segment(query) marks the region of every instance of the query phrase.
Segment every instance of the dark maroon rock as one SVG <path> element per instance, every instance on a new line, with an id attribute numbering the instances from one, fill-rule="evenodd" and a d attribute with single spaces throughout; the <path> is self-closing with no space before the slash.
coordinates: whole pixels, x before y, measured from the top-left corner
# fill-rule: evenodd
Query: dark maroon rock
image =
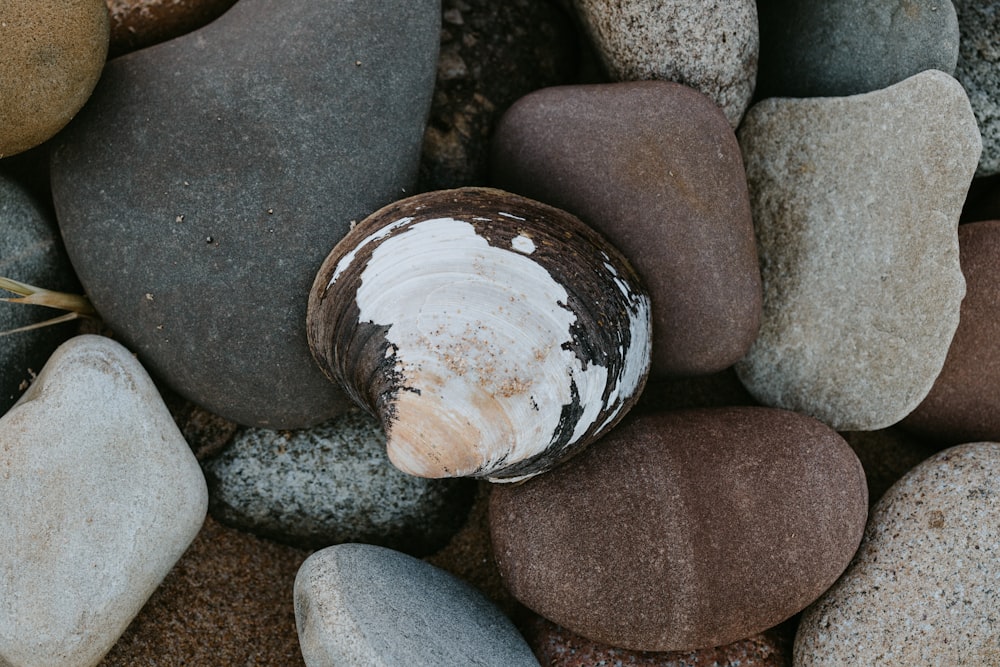
<path id="1" fill-rule="evenodd" d="M 722 646 L 690 651 L 670 652 L 631 651 L 592 642 L 532 613 L 531 618 L 523 623 L 520 629 L 543 667 L 603 667 L 613 665 L 623 667 L 788 667 L 791 663 L 791 633 L 782 628 L 768 631 Z"/>
<path id="2" fill-rule="evenodd" d="M 943 367 L 927 396 L 901 423 L 908 430 L 934 440 L 940 446 L 983 440 L 1000 441 L 1000 305 L 1000 220 L 990 220 L 960 225 L 958 229 L 960 264 L 966 283 L 966 294 L 961 304 L 960 319 Z"/>
<path id="3" fill-rule="evenodd" d="M 70 259 L 95 307 L 120 340 L 136 352 L 144 366 L 182 396 L 231 421 L 270 428 L 300 428 L 323 421 L 346 408 L 350 402 L 318 369 L 306 344 L 305 317 L 309 288 L 324 257 L 355 221 L 399 197 L 415 183 L 422 135 L 432 93 L 441 17 L 439 0 L 399 0 L 377 3 L 242 0 L 222 16 L 196 32 L 110 60 L 90 101 L 52 148 L 53 199 Z"/>
<path id="4" fill-rule="evenodd" d="M 425 191 L 488 184 L 487 172 L 491 137 L 501 116 L 517 99 L 536 89 L 572 82 L 577 72 L 577 37 L 570 16 L 547 0 L 443 0 L 441 42 L 434 96 L 424 140 L 418 189 Z"/>
<path id="5" fill-rule="evenodd" d="M 504 116 L 496 132 L 491 161 L 493 185 L 569 210 L 606 236 L 630 260 L 649 288 L 653 306 L 653 375 L 694 375 L 720 371 L 742 358 L 757 334 L 761 310 L 761 287 L 744 167 L 736 139 L 723 113 L 707 96 L 680 84 L 659 81 L 558 87 L 537 91 L 519 100 Z"/>
<path id="6" fill-rule="evenodd" d="M 110 18 L 110 43 L 108 56 L 112 57 L 150 46 L 187 33 L 205 25 L 220 16 L 234 4 L 237 0 L 106 0 Z"/>
<path id="7" fill-rule="evenodd" d="M 679 411 L 637 416 L 563 466 L 518 486 L 496 486 L 490 504 L 491 534 L 499 570 L 511 593 L 526 606 L 557 624 L 594 641 L 635 650 L 676 651 L 718 646 L 757 634 L 786 620 L 819 597 L 847 567 L 860 541 L 868 512 L 864 472 L 852 450 L 840 436 L 817 420 L 792 412 L 768 408 L 738 407 Z"/>

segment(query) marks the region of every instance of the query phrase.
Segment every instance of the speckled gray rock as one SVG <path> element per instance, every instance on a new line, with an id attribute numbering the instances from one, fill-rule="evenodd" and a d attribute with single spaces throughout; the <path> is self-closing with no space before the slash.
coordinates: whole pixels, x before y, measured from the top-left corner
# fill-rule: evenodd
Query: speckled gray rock
<path id="1" fill-rule="evenodd" d="M 874 507 L 861 546 L 851 566 L 831 589 L 803 614 L 795 642 L 794 665 L 800 667 L 846 665 L 1000 665 L 997 620 L 1000 615 L 1000 491 L 996 485 L 1000 469 L 1000 443 L 972 443 L 945 450 L 919 465 L 893 486 Z"/>
<path id="2" fill-rule="evenodd" d="M 210 490 L 210 510 L 216 519 L 251 532 L 304 548 L 320 548 L 343 542 L 361 542 L 377 544 L 421 556 L 443 547 L 450 536 L 461 527 L 471 505 L 475 485 L 469 480 L 434 480 L 405 475 L 389 463 L 385 447 L 385 437 L 377 420 L 355 409 L 321 425 L 299 431 L 243 430 L 221 455 L 204 464 Z"/>
<path id="3" fill-rule="evenodd" d="M 295 615 L 303 657 L 308 667 L 335 665 L 363 665 L 375 667 L 463 665 L 510 667 L 539 664 L 513 624 L 479 591 L 445 571 L 401 553 L 373 545 L 345 544 L 329 547 L 312 555 L 301 567 L 295 581 Z"/>
<path id="4" fill-rule="evenodd" d="M 61 242 L 56 224 L 50 213 L 20 185 L 0 173 L 0 276 L 49 289 L 67 291 L 76 288 L 75 279 Z M 56 347 L 75 331 L 74 324 L 64 324 L 11 335 L 0 339 L 0 414 L 4 413 L 17 399 L 28 385 L 33 374 L 39 371 Z M 8 331 L 50 319 L 59 313 L 47 308 L 0 303 L 0 331 Z M 17 296 L 0 290 L 0 296 L 11 297 Z"/>
<path id="5" fill-rule="evenodd" d="M 958 18 L 960 34 L 959 55 L 955 72 L 955 76 L 966 89 L 983 138 L 983 150 L 977 172 L 978 177 L 1000 173 L 1000 0 L 953 0 Z"/>
<path id="6" fill-rule="evenodd" d="M 128 350 L 108 338 L 81 335 L 60 346 L 21 401 L 0 419 L 0 545 L 0 659 L 0 664 L 21 667 L 77 667 L 95 665 L 111 647 L 197 534 L 206 515 L 207 493 L 204 477 L 191 451 L 175 425 L 148 375 Z"/>
<path id="7" fill-rule="evenodd" d="M 319 3 L 306 1 L 242 0 L 213 22 L 189 34 L 110 61 L 90 101 L 52 148 L 52 190 L 66 246 L 80 279 L 108 326 L 134 349 L 151 372 L 184 397 L 234 422 L 271 428 L 299 428 L 319 423 L 348 407 L 347 399 L 318 370 L 307 347 L 304 322 L 308 292 L 319 263 L 355 221 L 401 196 L 415 181 L 423 132 L 433 87 L 440 22 L 439 0 Z"/>
<path id="8" fill-rule="evenodd" d="M 965 288 L 958 257 L 957 222 L 980 153 L 980 140 L 966 94 L 952 77 L 932 69 L 880 91 L 845 98 L 767 99 L 751 108 L 739 135 L 746 165 L 764 289 L 763 321 L 759 336 L 737 368 L 740 379 L 759 402 L 815 416 L 839 430 L 873 430 L 898 422 L 924 398 L 940 371 L 958 323 L 959 309 Z"/>
<path id="9" fill-rule="evenodd" d="M 737 127 L 752 97 L 756 80 L 759 42 L 756 3 L 752 0 L 732 0 L 725 2 L 710 0 L 688 0 L 666 3 L 659 0 L 628 0 L 613 2 L 598 0 L 573 0 L 574 7 L 610 76 L 618 81 L 660 79 L 679 82 L 704 92 L 722 108 L 732 127 Z"/>
<path id="10" fill-rule="evenodd" d="M 952 0 L 908 0 L 896 2 L 881 0 L 829 0 L 822 2 L 804 2 L 800 0 L 758 0 L 761 48 L 757 88 L 758 98 L 777 96 L 789 97 L 836 96 L 859 94 L 883 88 L 928 69 L 936 69 L 954 75 L 959 46 L 959 27 Z"/>

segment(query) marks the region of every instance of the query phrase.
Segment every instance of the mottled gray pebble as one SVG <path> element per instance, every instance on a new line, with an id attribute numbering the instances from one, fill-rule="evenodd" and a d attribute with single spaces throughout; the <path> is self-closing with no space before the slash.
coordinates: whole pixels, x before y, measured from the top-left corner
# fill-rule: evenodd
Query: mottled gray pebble
<path id="1" fill-rule="evenodd" d="M 983 149 L 976 176 L 986 176 L 1000 173 L 1000 0 L 953 0 L 958 17 L 960 36 L 959 53 L 955 76 L 966 89 L 983 138 Z"/>

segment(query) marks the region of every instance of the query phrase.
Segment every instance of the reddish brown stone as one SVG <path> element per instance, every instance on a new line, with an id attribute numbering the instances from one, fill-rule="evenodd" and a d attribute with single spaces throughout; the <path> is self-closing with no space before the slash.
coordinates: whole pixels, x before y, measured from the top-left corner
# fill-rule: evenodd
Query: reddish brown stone
<path id="1" fill-rule="evenodd" d="M 491 494 L 490 515 L 492 540 L 500 572 L 511 593 L 530 609 L 591 640 L 634 650 L 687 650 L 726 644 L 775 626 L 817 599 L 846 568 L 860 541 L 868 510 L 864 471 L 851 449 L 839 435 L 818 421 L 796 413 L 768 408 L 740 407 L 676 411 L 636 417 L 563 466 L 518 486 L 497 486 Z"/>
<path id="2" fill-rule="evenodd" d="M 653 375 L 693 375 L 721 371 L 742 357 L 756 336 L 761 314 L 761 286 L 744 168 L 737 140 L 721 110 L 705 95 L 674 82 L 648 81 L 644 82 L 555 87 L 537 91 L 519 100 L 502 118 L 495 135 L 491 163 L 493 185 L 567 210 L 604 234 L 628 258 L 647 284 L 653 304 Z"/>
<path id="3" fill-rule="evenodd" d="M 791 664 L 791 632 L 784 628 L 775 629 L 722 646 L 691 651 L 650 652 L 621 649 L 592 642 L 532 613 L 530 618 L 522 623 L 522 632 L 543 667 L 603 667 L 613 665 L 623 667 L 786 667 Z"/>
<path id="4" fill-rule="evenodd" d="M 939 446 L 982 440 L 1000 440 L 1000 261 L 1000 219 L 960 225 L 958 231 L 961 270 L 966 280 L 966 295 L 961 304 L 960 320 L 942 369 L 925 399 L 903 420 L 902 425 L 913 432 L 935 440 Z"/>
<path id="5" fill-rule="evenodd" d="M 106 0 L 111 22 L 109 58 L 156 44 L 192 31 L 212 21 L 231 7 L 237 0 Z"/>

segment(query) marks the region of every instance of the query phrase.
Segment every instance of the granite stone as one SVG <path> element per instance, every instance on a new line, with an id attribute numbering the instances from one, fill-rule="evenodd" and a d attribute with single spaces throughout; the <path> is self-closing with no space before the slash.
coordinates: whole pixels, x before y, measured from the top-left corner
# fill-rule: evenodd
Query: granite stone
<path id="1" fill-rule="evenodd" d="M 0 562 L 0 664 L 21 667 L 77 667 L 95 665 L 112 646 L 198 532 L 207 510 L 207 486 L 198 464 L 162 402 L 150 378 L 128 350 L 107 338 L 87 335 L 75 337 L 58 348 L 27 392 L 0 420 L 0 467 L 3 471 L 0 498 Z"/>
<path id="2" fill-rule="evenodd" d="M 653 307 L 653 374 L 657 376 L 696 375 L 721 371 L 742 357 L 754 340 L 760 323 L 761 289 L 745 174 L 737 140 L 717 105 L 696 90 L 673 82 L 647 81 L 550 88 L 532 93 L 518 101 L 504 116 L 495 134 L 490 173 L 495 185 L 567 210 L 607 237 L 624 254 L 647 284 Z"/>
<path id="3" fill-rule="evenodd" d="M 109 19 L 103 0 L 8 0 L 3 4 L 0 25 L 0 142 L 0 158 L 18 153 L 38 145 L 54 135 L 68 123 L 86 102 L 99 79 L 107 54 L 109 39 Z"/>
<path id="4" fill-rule="evenodd" d="M 302 652 L 308 667 L 327 665 L 494 665 L 501 667 L 539 664 L 513 624 L 478 591 L 447 572 L 396 551 L 366 544 L 341 544 L 314 553 L 301 567 L 295 581 L 295 611 Z"/>
<path id="5" fill-rule="evenodd" d="M 757 0 L 760 28 L 760 60 L 757 84 L 757 97 L 805 97 L 854 95 L 884 88 L 925 70 L 934 69 L 954 75 L 959 51 L 959 26 L 952 0 L 905 0 L 894 2 L 879 0 L 828 0 L 824 2 L 803 2 L 799 0 Z"/>
<path id="6" fill-rule="evenodd" d="M 996 482 L 1000 470 L 1000 443 L 960 444 L 925 461 L 896 483 L 874 507 L 861 546 L 851 566 L 831 589 L 802 615 L 793 650 L 795 667 L 854 664 L 995 666 L 999 663 L 996 620 L 1000 614 L 1000 593 L 996 583 L 1000 573 L 1000 496 Z"/>
<path id="7" fill-rule="evenodd" d="M 752 0 L 731 0 L 725 3 L 714 0 L 689 0 L 666 3 L 659 0 L 627 0 L 609 3 L 601 0 L 572 0 L 575 10 L 611 78 L 618 81 L 660 79 L 686 84 L 706 94 L 722 109 L 731 126 L 737 127 L 752 98 L 756 79 L 759 42 L 756 2 Z"/>
<path id="8" fill-rule="evenodd" d="M 599 643 L 640 651 L 681 651 L 725 645 L 776 626 L 818 598 L 846 568 L 861 538 L 868 509 L 864 473 L 855 455 L 841 437 L 818 421 L 796 413 L 768 408 L 739 407 L 674 411 L 635 417 L 559 468 L 520 485 L 494 487 L 490 504 L 491 535 L 500 573 L 512 594 L 529 609 L 570 630 Z"/>
<path id="9" fill-rule="evenodd" d="M 450 479 L 434 480 L 407 475 L 392 466 L 386 453 L 385 438 L 378 421 L 357 409 L 309 429 L 293 431 L 247 429 L 238 434 L 221 455 L 204 463 L 210 491 L 210 510 L 214 517 L 227 524 L 301 548 L 320 548 L 344 542 L 360 542 L 376 544 L 419 556 L 438 551 L 463 524 L 473 498 L 475 485 L 471 480 Z"/>
<path id="10" fill-rule="evenodd" d="M 62 244 L 54 217 L 48 209 L 19 184 L 0 173 L 0 276 L 52 290 L 71 291 L 78 288 Z M 74 333 L 73 323 L 66 323 L 0 337 L 0 415 L 12 406 L 56 348 Z M 0 332 L 6 332 L 50 319 L 59 315 L 55 311 L 37 306 L 0 303 Z M 0 296 L 15 298 L 15 294 L 0 291 Z"/>
<path id="11" fill-rule="evenodd" d="M 111 58 L 183 35 L 212 21 L 231 7 L 237 0 L 105 0 L 110 17 L 110 42 L 108 56 Z"/>
<path id="12" fill-rule="evenodd" d="M 735 366 L 742 382 L 760 403 L 808 413 L 839 430 L 875 430 L 898 422 L 924 398 L 942 367 L 956 327 L 965 286 L 959 265 L 957 223 L 980 150 L 979 136 L 966 94 L 951 76 L 931 69 L 880 91 L 840 98 L 767 99 L 752 107 L 739 134 L 747 171 L 764 291 L 763 319 L 760 333 L 746 357 Z"/>
<path id="13" fill-rule="evenodd" d="M 316 424 L 345 409 L 349 401 L 321 374 L 307 347 L 304 322 L 309 287 L 323 257 L 356 220 L 402 195 L 414 182 L 434 78 L 440 17 L 438 0 L 327 3 L 244 0 L 207 26 L 178 38 L 111 60 L 89 104 L 60 137 L 52 156 L 52 186 L 57 214 L 69 255 L 93 303 L 111 329 L 135 350 L 149 370 L 181 395 L 226 418 L 254 427 L 295 428 Z"/>
<path id="14" fill-rule="evenodd" d="M 1000 173 L 1000 3 L 996 0 L 953 0 L 958 19 L 960 35 L 959 50 L 955 76 L 966 90 L 982 136 L 983 148 L 976 174 L 981 177 Z"/>
<path id="15" fill-rule="evenodd" d="M 959 324 L 941 371 L 927 396 L 902 422 L 903 426 L 914 433 L 939 443 L 954 444 L 979 440 L 1000 441 L 1000 288 L 1000 221 L 992 220 L 961 225 L 958 230 L 960 261 L 967 288 L 961 307 Z"/>
<path id="16" fill-rule="evenodd" d="M 427 191 L 488 184 L 487 176 L 490 140 L 501 115 L 519 98 L 536 89 L 573 82 L 577 72 L 578 46 L 576 30 L 566 13 L 548 1 L 518 0 L 443 0 L 441 41 L 434 95 L 424 137 L 417 190 Z"/>

